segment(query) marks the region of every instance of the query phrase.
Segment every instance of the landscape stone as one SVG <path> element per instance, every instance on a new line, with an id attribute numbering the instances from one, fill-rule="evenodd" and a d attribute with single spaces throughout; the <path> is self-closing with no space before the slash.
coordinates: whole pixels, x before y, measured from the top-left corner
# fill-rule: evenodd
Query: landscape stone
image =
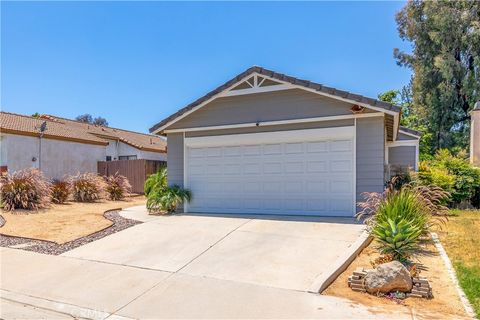
<path id="1" fill-rule="evenodd" d="M 367 272 L 365 279 L 365 287 L 367 292 L 375 294 L 378 293 L 387 293 L 393 291 L 409 292 L 412 288 L 413 284 L 410 272 L 406 269 L 404 265 L 397 261 L 394 261 L 379 265 L 376 269 Z"/>

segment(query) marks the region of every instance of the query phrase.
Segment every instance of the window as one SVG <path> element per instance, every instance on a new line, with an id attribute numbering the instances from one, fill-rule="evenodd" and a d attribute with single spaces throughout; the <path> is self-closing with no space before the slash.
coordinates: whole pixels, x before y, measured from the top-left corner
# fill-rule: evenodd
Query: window
<path id="1" fill-rule="evenodd" d="M 106 161 L 112 161 L 112 157 L 110 156 L 106 156 Z"/>
<path id="2" fill-rule="evenodd" d="M 125 156 L 119 156 L 119 160 L 135 160 L 137 159 L 137 155 L 129 155 Z"/>

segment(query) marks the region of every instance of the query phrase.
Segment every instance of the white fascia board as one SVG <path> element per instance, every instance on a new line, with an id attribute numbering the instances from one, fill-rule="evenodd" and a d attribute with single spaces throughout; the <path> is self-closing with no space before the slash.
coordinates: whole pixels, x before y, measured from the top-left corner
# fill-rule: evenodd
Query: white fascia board
<path id="1" fill-rule="evenodd" d="M 344 120 L 362 118 L 378 117 L 382 117 L 385 115 L 379 111 L 374 113 L 357 114 L 345 115 L 331 116 L 310 118 L 294 119 L 288 120 L 268 121 L 251 123 L 247 123 L 215 126 L 199 127 L 185 128 L 179 129 L 165 130 L 165 133 L 189 132 L 202 131 L 244 128 L 260 126 L 268 126 L 283 125 L 303 123 L 321 122 L 328 121 Z"/>
<path id="2" fill-rule="evenodd" d="M 285 81 L 277 79 L 264 75 L 255 72 L 244 77 L 233 84 L 229 87 L 208 99 L 192 109 L 177 117 L 161 127 L 155 130 L 152 134 L 157 134 L 162 131 L 169 126 L 201 108 L 216 99 L 225 95 L 225 92 L 229 91 L 240 83 L 247 80 L 253 76 L 258 76 L 269 79 L 273 81 L 281 83 L 287 85 L 289 89 L 297 88 L 303 90 L 345 102 L 358 105 L 363 107 L 384 113 L 394 116 L 394 140 L 396 139 L 397 131 L 399 123 L 399 112 L 393 111 L 363 103 L 354 100 L 343 98 L 330 94 L 313 89 L 298 85 L 295 85 Z"/>
<path id="3" fill-rule="evenodd" d="M 352 139 L 355 134 L 355 126 L 344 126 L 344 127 L 312 129 L 282 131 L 253 133 L 239 134 L 212 136 L 194 137 L 187 137 L 184 142 L 186 147 L 203 147 L 226 146 L 250 145 L 254 144 L 255 145 L 265 143 L 285 143 L 296 142 L 315 141 L 333 139 L 339 139 L 343 138 L 348 139 Z"/>

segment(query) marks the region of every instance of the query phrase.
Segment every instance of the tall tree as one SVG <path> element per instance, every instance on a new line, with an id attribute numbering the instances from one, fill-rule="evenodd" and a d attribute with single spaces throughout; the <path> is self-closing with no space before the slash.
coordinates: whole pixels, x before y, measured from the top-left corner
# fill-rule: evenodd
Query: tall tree
<path id="1" fill-rule="evenodd" d="M 413 103 L 412 108 L 422 124 L 427 128 L 431 136 L 430 152 L 443 148 L 455 149 L 455 147 L 468 149 L 469 133 L 469 113 L 476 101 L 480 99 L 480 1 L 425 1 L 415 0 L 408 2 L 402 10 L 396 14 L 396 19 L 399 33 L 401 38 L 412 43 L 412 53 L 406 53 L 394 48 L 394 55 L 398 64 L 412 69 L 413 73 L 412 83 Z"/>
<path id="2" fill-rule="evenodd" d="M 93 121 L 93 123 L 94 125 L 103 126 L 105 127 L 108 126 L 108 123 L 106 119 L 102 117 L 96 117 Z"/>
<path id="3" fill-rule="evenodd" d="M 82 122 L 100 126 L 108 126 L 108 123 L 106 119 L 102 117 L 98 116 L 100 117 L 93 118 L 92 115 L 88 114 L 84 114 L 76 117 L 75 120 Z"/>
<path id="4" fill-rule="evenodd" d="M 91 124 L 93 123 L 93 119 L 92 115 L 88 114 L 83 114 L 78 116 L 74 119 L 80 122 L 88 123 Z"/>

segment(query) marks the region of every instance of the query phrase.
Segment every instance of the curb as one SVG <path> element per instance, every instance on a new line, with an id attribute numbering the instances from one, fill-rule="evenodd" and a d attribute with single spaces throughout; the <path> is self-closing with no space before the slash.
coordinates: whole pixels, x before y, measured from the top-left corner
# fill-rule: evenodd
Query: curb
<path id="1" fill-rule="evenodd" d="M 473 308 L 465 294 L 462 288 L 460 287 L 459 282 L 452 264 L 444 248 L 439 239 L 437 234 L 432 232 L 431 236 L 434 242 L 435 246 L 439 253 L 443 261 L 453 283 L 456 288 L 459 295 L 461 301 L 468 316 L 469 316 L 473 319 L 477 319 Z"/>
<path id="2" fill-rule="evenodd" d="M 309 289 L 308 292 L 317 294 L 322 292 L 344 271 L 348 268 L 348 267 L 363 249 L 370 244 L 373 239 L 365 229 L 357 240 L 342 254 L 333 262 L 329 270 L 319 275 L 314 281 L 314 282 Z"/>

